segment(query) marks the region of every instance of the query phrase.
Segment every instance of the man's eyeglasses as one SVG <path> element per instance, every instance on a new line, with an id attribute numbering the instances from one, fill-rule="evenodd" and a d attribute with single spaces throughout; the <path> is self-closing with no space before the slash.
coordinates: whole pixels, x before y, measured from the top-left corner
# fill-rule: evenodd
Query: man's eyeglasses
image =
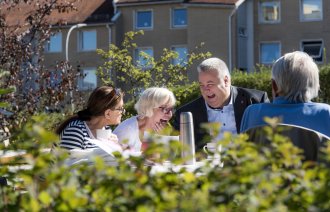
<path id="1" fill-rule="evenodd" d="M 116 108 L 113 110 L 121 111 L 122 114 L 125 114 L 126 110 L 126 109 L 122 107 L 120 108 Z"/>
<path id="2" fill-rule="evenodd" d="M 165 107 L 161 107 L 163 106 L 159 107 L 164 114 L 169 114 L 170 112 L 174 113 L 175 111 L 176 110 L 172 107 L 169 108 Z"/>

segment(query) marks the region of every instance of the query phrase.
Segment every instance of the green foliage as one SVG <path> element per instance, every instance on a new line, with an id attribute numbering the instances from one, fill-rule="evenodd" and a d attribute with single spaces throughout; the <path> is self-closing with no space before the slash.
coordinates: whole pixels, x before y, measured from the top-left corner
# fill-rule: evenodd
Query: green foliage
<path id="1" fill-rule="evenodd" d="M 4 85 L 3 78 L 9 75 L 9 72 L 7 71 L 3 71 L 5 70 L 0 69 L 0 98 L 2 95 L 6 95 L 11 93 L 15 91 L 15 87 L 12 86 L 8 88 L 9 87 L 4 88 Z M 0 100 L 0 108 L 4 108 L 9 106 L 10 105 L 6 102 L 1 102 Z M 0 99 L 1 101 L 1 97 Z"/>
<path id="2" fill-rule="evenodd" d="M 256 71 L 249 73 L 236 70 L 232 72 L 232 84 L 236 86 L 254 89 L 265 91 L 267 92 L 269 98 L 273 97 L 272 96 L 271 87 L 271 69 L 264 66 L 258 66 L 258 71 Z"/>
<path id="3" fill-rule="evenodd" d="M 320 78 L 319 76 L 320 82 L 320 87 L 319 98 L 316 100 L 319 102 L 330 103 L 330 84 L 329 86 L 330 78 L 330 65 L 325 65 L 321 67 L 320 68 L 320 74 L 319 72 Z"/>
<path id="4" fill-rule="evenodd" d="M 200 53 L 190 52 L 188 55 L 188 61 L 186 65 L 178 64 L 174 66 L 171 62 L 172 60 L 178 57 L 178 54 L 165 48 L 158 61 L 143 52 L 139 55 L 143 58 L 146 64 L 139 64 L 139 61 L 135 62 L 132 55 L 135 48 L 137 48 L 137 44 L 133 42 L 136 36 L 143 35 L 143 31 L 131 32 L 126 33 L 123 41 L 120 47 L 110 44 L 109 51 L 97 50 L 97 53 L 101 55 L 104 60 L 106 60 L 103 66 L 99 67 L 98 72 L 104 84 L 116 84 L 123 85 L 126 93 L 131 97 L 133 101 L 137 100 L 138 96 L 143 89 L 154 86 L 160 87 L 165 86 L 170 89 L 172 89 L 180 85 L 188 84 L 187 72 L 188 68 L 192 65 L 195 60 L 205 58 L 210 56 L 210 53 Z M 195 48 L 199 49 L 202 45 L 200 46 Z M 108 73 L 110 69 L 111 74 Z"/>
<path id="5" fill-rule="evenodd" d="M 330 189 L 329 185 L 330 169 L 324 164 L 301 163 L 300 150 L 293 146 L 285 137 L 281 136 L 270 126 L 265 129 L 272 141 L 269 146 L 261 146 L 247 141 L 247 136 L 243 134 L 236 136 L 227 133 L 223 140 L 218 143 L 222 145 L 222 159 L 224 167 L 216 165 L 212 166 L 207 162 L 195 171 L 171 169 L 167 171 L 156 171 L 150 166 L 145 166 L 145 159 L 155 154 L 160 154 L 159 162 L 169 157 L 179 165 L 183 162 L 180 158 L 180 144 L 176 142 L 171 142 L 168 148 L 156 142 L 151 145 L 151 150 L 146 152 L 142 157 L 132 157 L 128 160 L 118 155 L 118 166 L 108 166 L 101 158 L 96 157 L 92 166 L 82 163 L 68 168 L 63 162 L 68 154 L 54 147 L 51 153 L 41 151 L 46 148 L 51 148 L 57 138 L 42 127 L 45 123 L 45 116 L 32 118 L 15 138 L 15 142 L 8 147 L 1 146 L 2 151 L 16 150 L 25 150 L 25 155 L 7 161 L 1 158 L 0 176 L 6 176 L 10 183 L 8 187 L 0 187 L 0 210 L 5 211 L 108 211 L 312 211 L 324 211 L 329 210 Z M 324 150 L 327 162 L 330 162 L 330 145 Z M 176 158 L 171 156 L 176 152 Z"/>
<path id="6" fill-rule="evenodd" d="M 78 69 L 73 67 L 66 61 L 57 61 L 49 71 L 44 65 L 44 54 L 45 44 L 58 29 L 54 29 L 53 25 L 62 26 L 64 23 L 60 19 L 56 24 L 53 19 L 49 18 L 51 14 L 58 13 L 69 13 L 76 10 L 74 2 L 62 2 L 55 0 L 45 0 L 41 1 L 27 0 L 7 0 L 1 1 L 0 24 L 1 28 L 0 35 L 0 107 L 5 107 L 14 114 L 15 119 L 10 117 L 0 116 L 0 123 L 8 123 L 8 129 L 11 131 L 18 128 L 28 120 L 30 116 L 46 110 L 53 111 L 64 111 L 68 113 L 73 113 L 75 108 L 72 105 L 79 107 L 83 102 L 82 93 L 77 88 L 77 79 L 84 77 L 82 72 Z M 22 9 L 26 12 L 16 16 L 17 11 L 21 11 Z M 10 74 L 4 75 L 2 70 L 7 70 Z M 12 90 L 13 86 L 15 88 L 14 92 L 7 93 Z M 12 16 L 18 17 L 13 21 Z"/>

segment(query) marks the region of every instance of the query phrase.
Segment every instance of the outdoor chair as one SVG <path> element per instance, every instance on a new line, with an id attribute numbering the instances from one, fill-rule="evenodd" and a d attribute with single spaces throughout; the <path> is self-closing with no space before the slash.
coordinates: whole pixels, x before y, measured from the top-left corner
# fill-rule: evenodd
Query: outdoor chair
<path id="1" fill-rule="evenodd" d="M 311 161 L 320 162 L 321 158 L 320 156 L 321 154 L 320 148 L 325 146 L 330 139 L 330 138 L 322 134 L 311 129 L 300 127 L 301 126 L 282 124 L 278 124 L 274 129 L 275 132 L 280 134 L 289 138 L 293 144 L 303 150 L 303 154 L 304 158 L 303 161 Z M 252 128 L 245 132 L 249 135 L 249 140 L 256 143 L 261 144 L 266 144 L 271 142 L 267 137 L 266 131 L 264 130 L 264 126 L 260 126 L 258 127 Z"/>

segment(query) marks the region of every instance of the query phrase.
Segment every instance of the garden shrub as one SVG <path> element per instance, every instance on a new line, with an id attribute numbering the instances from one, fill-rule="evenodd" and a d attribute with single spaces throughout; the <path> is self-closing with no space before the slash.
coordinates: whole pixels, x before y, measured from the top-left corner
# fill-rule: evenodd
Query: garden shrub
<path id="1" fill-rule="evenodd" d="M 330 79 L 330 65 L 325 65 L 321 67 L 320 68 L 320 74 L 319 72 L 320 78 L 320 87 L 319 98 L 316 100 L 319 102 L 328 103 L 329 105 L 330 101 L 330 83 L 329 85 Z"/>
<path id="2" fill-rule="evenodd" d="M 7 177 L 10 185 L 6 187 L 1 187 L 0 210 L 5 211 L 116 211 L 271 211 L 324 211 L 329 210 L 330 191 L 329 187 L 330 169 L 323 164 L 302 163 L 297 149 L 286 138 L 273 133 L 273 129 L 268 131 L 273 139 L 270 147 L 260 146 L 248 141 L 245 134 L 237 135 L 225 134 L 224 140 L 218 141 L 223 145 L 222 159 L 225 167 L 217 166 L 212 167 L 208 162 L 193 172 L 183 169 L 177 173 L 173 171 L 165 172 L 154 172 L 151 166 L 145 166 L 144 161 L 149 155 L 130 158 L 130 165 L 127 160 L 118 155 L 119 166 L 113 167 L 107 166 L 101 158 L 96 157 L 93 165 L 86 165 L 82 164 L 67 168 L 62 162 L 66 156 L 65 152 L 55 148 L 51 153 L 41 152 L 42 148 L 51 147 L 58 138 L 44 129 L 44 117 L 33 117 L 16 137 L 16 141 L 9 148 L 13 150 L 26 150 L 28 154 L 6 163 L 1 159 L 0 175 Z M 22 163 L 30 165 L 30 169 L 10 169 Z M 164 152 L 164 148 L 156 144 L 151 152 Z M 325 149 L 326 160 L 330 162 L 330 146 Z M 1 150 L 8 151 L 1 145 Z M 175 162 L 182 163 L 182 159 Z M 170 148 L 179 148 L 175 145 Z"/>

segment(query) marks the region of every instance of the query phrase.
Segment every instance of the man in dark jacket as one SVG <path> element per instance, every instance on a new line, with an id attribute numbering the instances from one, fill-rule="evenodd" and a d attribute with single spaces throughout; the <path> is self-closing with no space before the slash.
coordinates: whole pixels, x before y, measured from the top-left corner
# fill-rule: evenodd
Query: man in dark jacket
<path id="1" fill-rule="evenodd" d="M 231 77 L 226 64 L 218 58 L 210 58 L 205 60 L 197 67 L 199 84 L 200 85 L 201 97 L 198 98 L 188 103 L 177 110 L 175 114 L 174 126 L 178 131 L 180 127 L 180 112 L 191 112 L 193 117 L 195 140 L 195 146 L 196 150 L 201 150 L 208 140 L 204 137 L 210 133 L 206 131 L 201 127 L 201 123 L 220 123 L 220 133 L 216 136 L 215 141 L 219 141 L 223 136 L 223 132 L 230 132 L 233 134 L 239 133 L 241 121 L 245 108 L 252 104 L 264 102 L 269 102 L 269 100 L 266 92 L 257 90 L 237 87 L 231 85 Z"/>

